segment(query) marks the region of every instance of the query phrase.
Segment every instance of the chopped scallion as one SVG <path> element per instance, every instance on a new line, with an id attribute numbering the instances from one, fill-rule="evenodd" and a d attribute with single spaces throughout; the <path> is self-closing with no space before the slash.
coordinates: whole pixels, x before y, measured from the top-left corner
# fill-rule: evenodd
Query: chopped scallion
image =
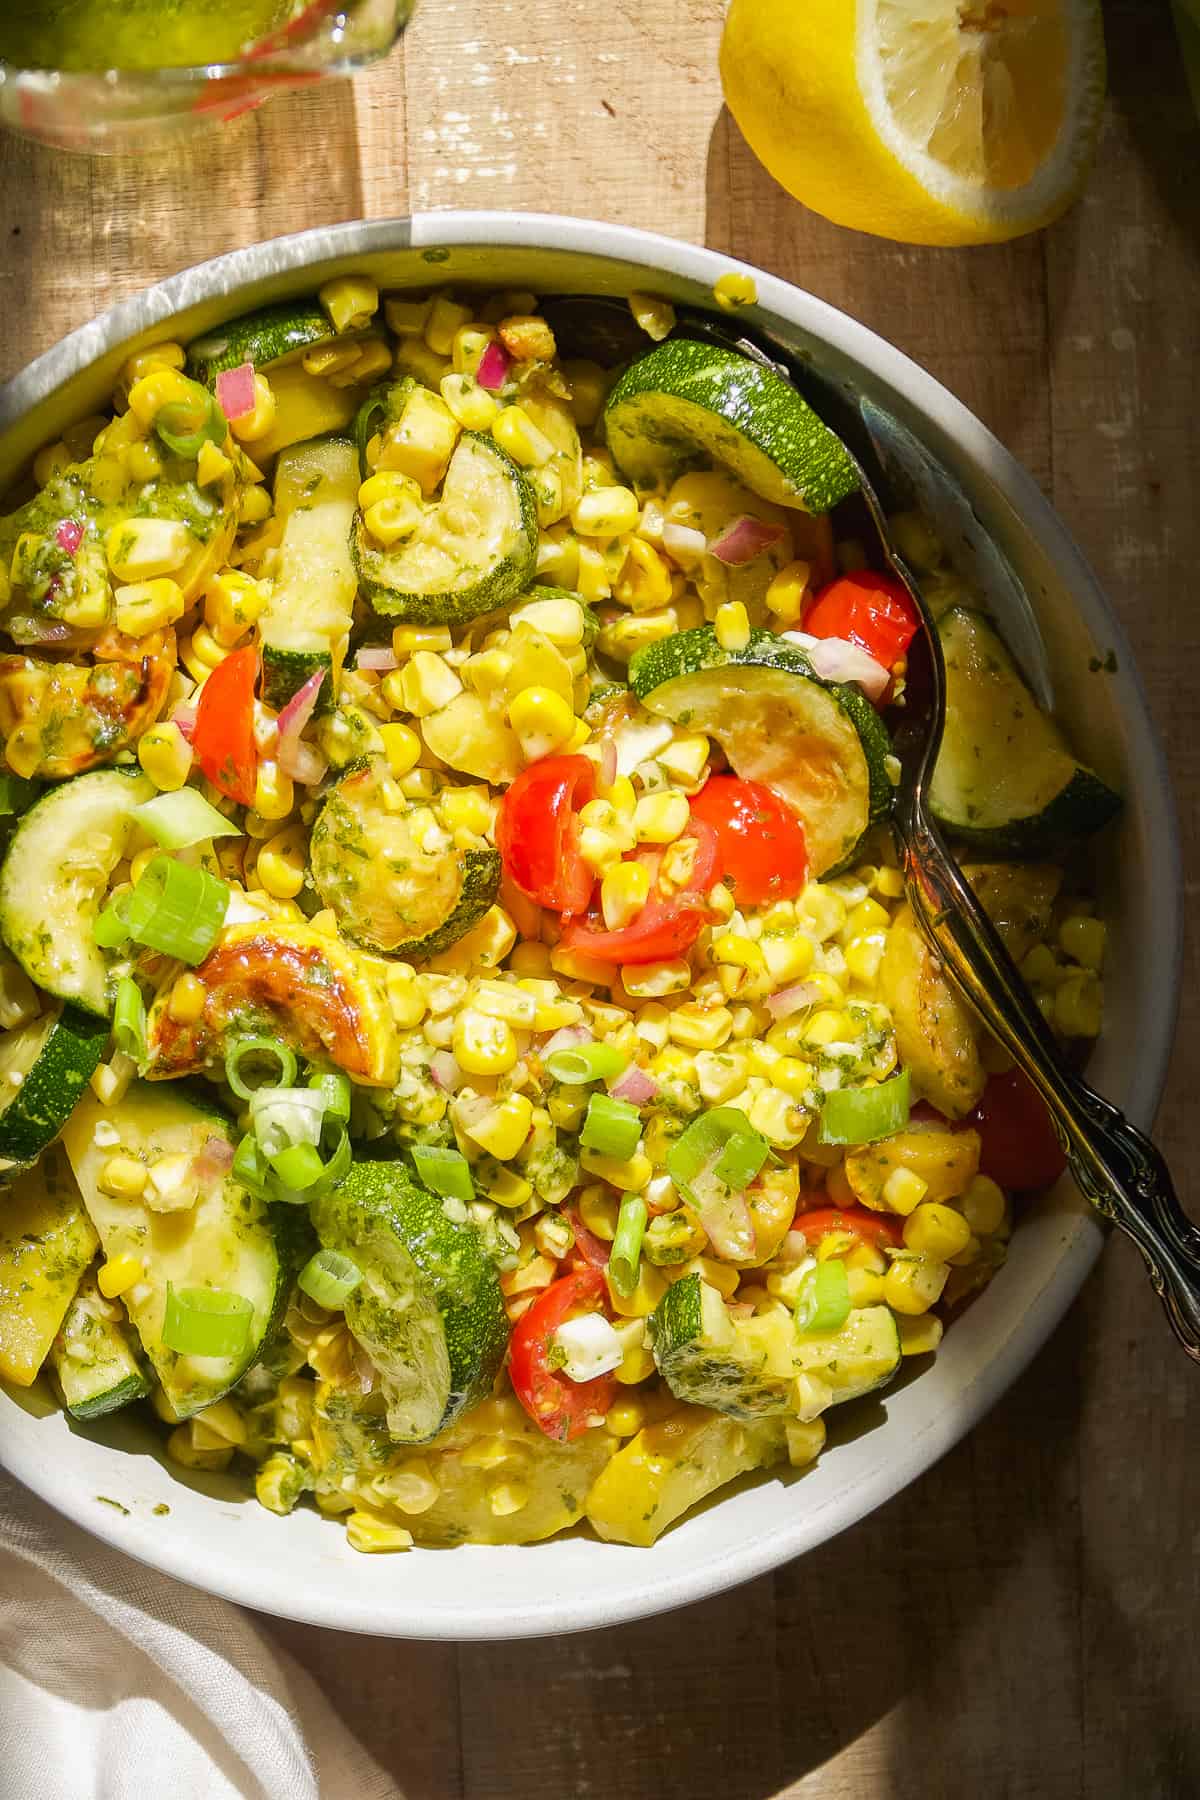
<path id="1" fill-rule="evenodd" d="M 848 1317 L 851 1307 L 846 1265 L 842 1260 L 832 1259 L 816 1264 L 803 1278 L 795 1306 L 796 1330 L 808 1334 L 826 1333 L 839 1330 Z"/>
<path id="2" fill-rule="evenodd" d="M 646 1203 L 640 1195 L 626 1194 L 622 1197 L 608 1268 L 614 1285 L 621 1296 L 628 1299 L 638 1287 L 642 1244 L 648 1216 Z"/>
<path id="3" fill-rule="evenodd" d="M 197 789 L 186 786 L 175 791 L 162 793 L 134 808 L 134 818 L 166 850 L 175 850 L 224 836 L 241 835 L 240 827 L 221 813 Z"/>
<path id="4" fill-rule="evenodd" d="M 621 1160 L 628 1160 L 635 1153 L 641 1134 L 641 1119 L 638 1109 L 633 1104 L 602 1093 L 593 1093 L 589 1100 L 587 1111 L 580 1134 L 580 1142 L 584 1147 Z"/>
<path id="5" fill-rule="evenodd" d="M 614 1045 L 600 1042 L 592 1042 L 553 1051 L 546 1059 L 546 1069 L 555 1080 L 566 1084 L 579 1085 L 601 1080 L 608 1080 L 622 1072 L 628 1064 L 628 1057 Z"/>
<path id="6" fill-rule="evenodd" d="M 745 1114 L 737 1107 L 721 1106 L 708 1111 L 692 1121 L 667 1151 L 667 1171 L 685 1198 L 697 1203 L 710 1199 L 710 1194 L 698 1195 L 696 1185 L 702 1177 L 713 1176 L 731 1191 L 741 1192 L 760 1170 L 769 1152 L 767 1140 L 753 1128 Z"/>
<path id="7" fill-rule="evenodd" d="M 278 1065 L 277 1079 L 268 1085 L 289 1089 L 295 1080 L 297 1069 L 297 1059 L 289 1047 L 275 1040 L 263 1037 L 243 1037 L 235 1040 L 225 1052 L 225 1072 L 228 1085 L 239 1098 L 249 1101 L 257 1089 L 248 1085 L 242 1072 L 242 1064 L 259 1057 L 272 1058 Z"/>
<path id="8" fill-rule="evenodd" d="M 114 1047 L 140 1064 L 146 1060 L 146 1009 L 140 989 L 132 977 L 122 977 L 117 986 L 113 1026 Z"/>
<path id="9" fill-rule="evenodd" d="M 441 1197 L 457 1199 L 469 1203 L 475 1199 L 474 1185 L 466 1158 L 458 1150 L 446 1147 L 417 1145 L 412 1148 L 412 1158 L 420 1181 L 431 1192 Z"/>
<path id="10" fill-rule="evenodd" d="M 161 1340 L 166 1348 L 182 1355 L 228 1358 L 240 1356 L 248 1346 L 253 1313 L 251 1302 L 242 1296 L 224 1290 L 194 1287 L 177 1289 L 168 1282 Z"/>
<path id="11" fill-rule="evenodd" d="M 311 1143 L 291 1143 L 276 1151 L 267 1153 L 267 1158 L 274 1172 L 283 1186 L 297 1192 L 311 1189 L 320 1182 L 326 1171 L 325 1165 L 316 1146 Z"/>
<path id="12" fill-rule="evenodd" d="M 153 857 L 134 888 L 105 907 L 94 924 L 94 941 L 102 948 L 116 948 L 130 940 L 192 965 L 200 963 L 213 947 L 222 927 L 232 890 L 226 884 L 203 869 L 182 863 L 164 854 Z"/>
<path id="13" fill-rule="evenodd" d="M 826 1144 L 861 1145 L 888 1137 L 907 1126 L 910 1109 L 910 1074 L 906 1069 L 873 1087 L 851 1087 L 834 1090 L 825 1096 L 820 1119 L 820 1141 Z"/>
<path id="14" fill-rule="evenodd" d="M 331 1310 L 339 1308 L 362 1280 L 362 1271 L 348 1256 L 332 1250 L 322 1249 L 313 1255 L 298 1275 L 298 1284 L 301 1290 L 319 1305 Z"/>
<path id="15" fill-rule="evenodd" d="M 340 1072 L 323 1072 L 309 1076 L 308 1086 L 322 1095 L 325 1102 L 325 1118 L 348 1124 L 351 1112 L 352 1090 L 349 1078 Z"/>

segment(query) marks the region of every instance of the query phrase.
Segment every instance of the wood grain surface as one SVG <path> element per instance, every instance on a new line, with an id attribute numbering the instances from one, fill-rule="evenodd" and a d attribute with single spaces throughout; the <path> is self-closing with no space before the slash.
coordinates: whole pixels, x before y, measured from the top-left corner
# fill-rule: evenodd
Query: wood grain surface
<path id="1" fill-rule="evenodd" d="M 1030 467 L 1081 541 L 1122 614 L 1169 748 L 1182 820 L 1189 898 L 1200 879 L 1200 433 L 1200 145 L 1164 0 L 1114 0 L 1107 6 L 1112 92 L 1096 171 L 1083 203 L 1049 233 L 999 249 L 947 253 L 889 245 L 834 228 L 789 200 L 755 163 L 722 107 L 715 61 L 721 0 L 430 0 L 394 58 L 355 83 L 287 98 L 160 162 L 71 160 L 0 140 L 0 375 L 123 293 L 232 246 L 308 225 L 435 207 L 546 209 L 640 224 L 730 251 L 794 280 L 873 326 L 944 380 Z M 871 1519 L 778 1574 L 675 1616 L 581 1637 L 517 1646 L 411 1646 L 279 1626 L 278 1632 L 413 1800 L 754 1800 L 783 1793 L 823 1799 L 1188 1800 L 1200 1793 L 1200 1728 L 1194 1641 L 1199 1601 L 1200 1379 L 1171 1343 L 1133 1251 L 1113 1242 L 1083 1297 L 1036 1364 L 963 1445 Z M 1194 1084 L 1200 1053 L 1200 975 L 1193 941 L 1183 988 L 1179 1047 L 1159 1126 L 1184 1194 L 1200 1194 Z"/>

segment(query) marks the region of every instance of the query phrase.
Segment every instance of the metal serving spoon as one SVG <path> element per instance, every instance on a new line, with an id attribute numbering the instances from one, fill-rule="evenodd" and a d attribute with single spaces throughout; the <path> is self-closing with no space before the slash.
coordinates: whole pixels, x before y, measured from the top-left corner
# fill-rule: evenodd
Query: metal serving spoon
<path id="1" fill-rule="evenodd" d="M 905 710 L 892 738 L 901 769 L 891 821 L 913 914 L 959 990 L 1044 1099 L 1079 1190 L 1099 1212 L 1130 1237 L 1142 1254 L 1171 1325 L 1188 1355 L 1200 1363 L 1200 1231 L 1181 1208 L 1165 1160 L 1152 1141 L 1065 1063 L 1052 1034 L 1001 938 L 952 855 L 925 801 L 940 746 L 945 718 L 945 669 L 937 625 L 913 575 L 895 548 L 876 486 L 863 467 L 864 455 L 879 466 L 861 418 L 832 385 L 822 381 L 817 409 L 854 457 L 862 494 L 888 567 L 907 588 L 923 625 L 909 652 Z M 623 301 L 598 297 L 564 296 L 545 301 L 544 309 L 562 346 L 612 364 L 646 352 L 646 339 Z M 677 308 L 676 335 L 701 339 L 750 357 L 799 387 L 781 346 L 764 344 L 699 309 Z"/>

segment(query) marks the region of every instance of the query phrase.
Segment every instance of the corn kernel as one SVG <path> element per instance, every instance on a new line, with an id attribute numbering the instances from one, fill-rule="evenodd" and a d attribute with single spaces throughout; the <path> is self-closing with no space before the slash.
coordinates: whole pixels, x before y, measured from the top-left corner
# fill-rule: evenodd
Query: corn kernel
<path id="1" fill-rule="evenodd" d="M 926 1201 L 919 1204 L 906 1219 L 903 1232 L 905 1246 L 919 1254 L 945 1262 L 964 1249 L 971 1235 L 970 1227 L 962 1214 L 944 1204 Z"/>
<path id="2" fill-rule="evenodd" d="M 106 555 L 111 572 L 122 582 L 136 583 L 171 574 L 185 563 L 195 547 L 196 541 L 183 521 L 152 518 L 130 518 L 111 528 L 105 538 Z"/>
<path id="3" fill-rule="evenodd" d="M 286 818 L 292 810 L 294 803 L 294 788 L 291 778 L 282 772 L 272 759 L 259 762 L 256 778 L 254 809 L 261 818 L 273 821 Z"/>
<path id="4" fill-rule="evenodd" d="M 226 569 L 214 576 L 206 586 L 204 609 L 205 622 L 217 643 L 228 648 L 234 646 L 255 623 L 266 605 L 270 590 L 268 586 L 235 569 Z"/>
<path id="5" fill-rule="evenodd" d="M 405 699 L 405 710 L 417 717 L 424 717 L 448 705 L 464 688 L 456 672 L 436 653 L 428 651 L 416 651 L 402 673 L 402 687 Z"/>
<path id="6" fill-rule="evenodd" d="M 692 784 L 699 781 L 707 765 L 711 752 L 711 745 L 707 736 L 700 734 L 689 734 L 676 737 L 657 754 L 657 759 L 667 774 L 686 784 Z"/>
<path id="7" fill-rule="evenodd" d="M 151 727 L 138 741 L 137 748 L 138 759 L 143 771 L 162 792 L 176 791 L 185 785 L 192 768 L 193 752 L 178 725 L 171 720 Z"/>
<path id="8" fill-rule="evenodd" d="M 640 1193 L 646 1188 L 653 1174 L 653 1166 L 648 1157 L 639 1152 L 627 1159 L 616 1158 L 585 1148 L 581 1154 L 581 1166 L 588 1173 L 625 1192 Z"/>
<path id="9" fill-rule="evenodd" d="M 663 558 L 653 546 L 640 537 L 631 539 L 613 590 L 616 599 L 636 613 L 655 611 L 667 605 L 672 597 L 671 571 Z"/>
<path id="10" fill-rule="evenodd" d="M 148 1176 L 146 1166 L 130 1157 L 119 1155 L 108 1160 L 101 1170 L 98 1183 L 101 1191 L 115 1198 L 137 1198 L 144 1192 Z"/>
<path id="11" fill-rule="evenodd" d="M 672 1042 L 686 1048 L 700 1050 L 716 1050 L 727 1041 L 732 1032 L 732 1014 L 725 1006 L 707 1007 L 695 1002 L 686 1002 L 673 1010 L 668 1021 L 668 1033 Z"/>
<path id="12" fill-rule="evenodd" d="M 276 410 L 276 400 L 269 381 L 263 374 L 256 372 L 254 376 L 255 403 L 251 411 L 231 422 L 230 429 L 234 437 L 241 443 L 253 442 L 265 437 L 275 422 Z"/>
<path id="13" fill-rule="evenodd" d="M 419 1024 L 424 1017 L 427 1009 L 424 991 L 415 979 L 413 969 L 405 963 L 389 963 L 386 980 L 389 1003 L 395 1021 L 401 1028 L 410 1029 Z"/>
<path id="14" fill-rule="evenodd" d="M 530 1100 L 524 1094 L 512 1094 L 491 1107 L 479 1120 L 464 1128 L 468 1136 L 490 1154 L 502 1161 L 512 1159 L 521 1148 L 529 1134 L 533 1108 Z M 503 1021 L 487 1019 L 486 1023 L 492 1027 L 500 1027 L 510 1040 L 513 1034 Z M 455 1040 L 455 1053 L 463 1067 L 474 1073 L 484 1072 L 462 1062 L 458 1047 L 458 1033 L 456 1029 Z M 485 1019 L 485 1015 L 476 1014 L 476 1018 Z"/>
<path id="15" fill-rule="evenodd" d="M 909 1316 L 924 1314 L 940 1297 L 949 1275 L 948 1267 L 944 1262 L 913 1258 L 893 1261 L 885 1277 L 885 1301 L 894 1312 Z"/>
<path id="16" fill-rule="evenodd" d="M 553 443 L 533 422 L 524 409 L 517 405 L 510 405 L 503 408 L 493 422 L 491 429 L 493 438 L 508 455 L 523 468 L 536 468 L 550 462 L 556 453 Z"/>
<path id="17" fill-rule="evenodd" d="M 397 298 L 388 298 L 384 305 L 385 317 L 389 328 L 399 338 L 422 337 L 427 319 L 433 303 L 431 297 L 420 300 L 408 300 Z"/>
<path id="18" fill-rule="evenodd" d="M 692 973 L 690 965 L 685 959 L 675 959 L 654 963 L 622 966 L 620 973 L 622 986 L 627 994 L 634 998 L 657 999 L 667 995 L 684 991 L 691 985 Z"/>
<path id="19" fill-rule="evenodd" d="M 917 1316 L 901 1314 L 896 1320 L 902 1357 L 932 1353 L 940 1346 L 944 1330 L 942 1320 L 933 1314 L 925 1313 Z"/>
<path id="20" fill-rule="evenodd" d="M 511 982 L 482 979 L 475 982 L 470 1003 L 481 1012 L 525 1029 L 534 1029 L 537 1006 L 534 996 Z"/>
<path id="21" fill-rule="evenodd" d="M 525 1206 L 533 1194 L 532 1184 L 511 1170 L 498 1166 L 494 1171 L 480 1175 L 480 1183 L 489 1200 L 509 1210 L 517 1210 Z M 522 1291 L 532 1283 L 526 1282 L 516 1291 Z"/>
<path id="22" fill-rule="evenodd" d="M 807 561 L 797 560 L 786 564 L 774 577 L 767 588 L 764 598 L 767 609 L 784 625 L 794 625 L 800 621 L 810 590 L 811 566 Z"/>
<path id="23" fill-rule="evenodd" d="M 178 976 L 172 987 L 167 1010 L 171 1019 L 181 1023 L 195 1023 L 202 1015 L 207 1001 L 208 993 L 204 984 L 191 971 Z"/>
<path id="24" fill-rule="evenodd" d="M 639 1280 L 632 1295 L 619 1294 L 610 1277 L 606 1278 L 610 1302 L 614 1312 L 625 1319 L 647 1318 L 657 1307 L 669 1284 L 665 1274 L 643 1259 L 639 1267 Z"/>
<path id="25" fill-rule="evenodd" d="M 690 822 L 690 810 L 686 796 L 673 790 L 662 793 L 644 795 L 636 801 L 634 812 L 634 829 L 639 843 L 668 844 L 681 836 Z"/>
<path id="26" fill-rule="evenodd" d="M 71 464 L 71 455 L 66 443 L 60 440 L 42 447 L 33 460 L 33 477 L 39 487 L 47 486 L 66 470 Z"/>
<path id="27" fill-rule="evenodd" d="M 559 694 L 546 687 L 532 686 L 519 691 L 508 704 L 508 720 L 520 741 L 523 754 L 528 762 L 532 762 L 560 750 L 572 735 L 576 719 L 569 705 Z"/>
<path id="28" fill-rule="evenodd" d="M 460 426 L 440 395 L 419 386 L 409 394 L 398 421 L 385 432 L 379 467 L 404 473 L 415 479 L 425 495 L 431 494 L 443 477 L 460 433 Z"/>
<path id="29" fill-rule="evenodd" d="M 636 495 L 628 488 L 620 486 L 594 488 L 580 496 L 571 514 L 571 522 L 576 532 L 586 537 L 614 538 L 634 531 L 640 517 L 640 508 Z"/>
<path id="30" fill-rule="evenodd" d="M 1062 982 L 1053 995 L 1053 1025 L 1064 1035 L 1070 1037 L 1094 1037 L 1099 1035 L 1103 1023 L 1102 990 L 1098 978 L 1090 972 L 1077 971 Z"/>
<path id="31" fill-rule="evenodd" d="M 714 632 L 721 647 L 727 651 L 736 652 L 743 650 L 750 641 L 750 622 L 745 606 L 740 602 L 728 602 L 718 606 L 714 621 Z"/>
<path id="32" fill-rule="evenodd" d="M 636 1399 L 619 1400 L 611 1406 L 605 1418 L 605 1430 L 612 1436 L 619 1439 L 632 1437 L 641 1430 L 646 1421 L 646 1411 L 643 1405 Z"/>
<path id="33" fill-rule="evenodd" d="M 886 899 L 898 899 L 904 896 L 905 888 L 903 873 L 897 868 L 884 865 L 877 869 L 873 884 L 875 891 Z"/>
<path id="34" fill-rule="evenodd" d="M 758 297 L 755 279 L 748 273 L 737 271 L 727 271 L 716 280 L 713 289 L 714 299 L 722 310 L 730 312 L 755 303 Z"/>
<path id="35" fill-rule="evenodd" d="M 103 1297 L 110 1300 L 118 1298 L 143 1279 L 145 1271 L 143 1259 L 131 1254 L 125 1254 L 103 1263 L 97 1273 L 97 1285 Z"/>
<path id="36" fill-rule="evenodd" d="M 1065 954 L 1074 962 L 1089 970 L 1097 972 L 1103 967 L 1107 932 L 1102 920 L 1077 914 L 1065 918 L 1058 931 L 1058 943 Z"/>
<path id="37" fill-rule="evenodd" d="M 453 371 L 442 376 L 439 386 L 441 396 L 455 419 L 463 429 L 478 432 L 489 432 L 500 413 L 500 403 L 492 393 L 478 384 L 473 375 Z"/>
<path id="38" fill-rule="evenodd" d="M 350 1548 L 363 1553 L 383 1553 L 409 1549 L 413 1544 L 412 1534 L 404 1527 L 394 1524 L 375 1512 L 362 1508 L 357 1508 L 348 1515 L 346 1527 L 346 1538 Z"/>
<path id="39" fill-rule="evenodd" d="M 859 1268 L 847 1268 L 847 1282 L 851 1304 L 855 1307 L 871 1306 L 883 1303 L 885 1296 L 885 1282 L 883 1274 Z"/>
<path id="40" fill-rule="evenodd" d="M 379 731 L 392 776 L 398 777 L 406 774 L 417 765 L 422 751 L 421 740 L 411 728 L 399 723 L 380 725 Z"/>
<path id="41" fill-rule="evenodd" d="M 904 1167 L 897 1167 L 890 1172 L 882 1187 L 881 1196 L 889 1209 L 898 1214 L 909 1217 L 923 1201 L 928 1191 L 928 1183 L 914 1171 Z"/>
<path id="42" fill-rule="evenodd" d="M 521 944 L 513 953 L 509 966 L 520 976 L 517 986 L 532 996 L 535 1003 L 533 1029 L 538 1032 L 551 1031 L 579 1022 L 583 1014 L 578 1002 L 562 994 L 556 983 L 544 978 L 550 969 L 549 947 L 532 944 Z M 536 968 L 540 974 L 526 973 Z M 540 956 L 527 954 L 540 951 Z"/>
<path id="43" fill-rule="evenodd" d="M 440 356 L 450 357 L 455 347 L 456 338 L 462 329 L 470 324 L 472 317 L 471 309 L 452 300 L 446 295 L 440 294 L 433 297 L 423 332 L 425 342 L 434 353 Z"/>
<path id="44" fill-rule="evenodd" d="M 670 335 L 676 324 L 675 310 L 670 301 L 660 296 L 635 290 L 629 294 L 628 301 L 633 317 L 641 329 L 655 342 L 662 342 Z"/>
<path id="45" fill-rule="evenodd" d="M 601 909 L 608 930 L 618 930 L 629 924 L 640 912 L 648 899 L 650 887 L 650 873 L 641 863 L 622 861 L 606 870 L 601 881 Z"/>
<path id="46" fill-rule="evenodd" d="M 133 382 L 129 389 L 129 413 L 146 434 L 151 430 L 160 411 L 167 405 L 195 408 L 202 391 L 177 368 L 168 366 L 164 361 L 149 368 Z"/>
<path id="47" fill-rule="evenodd" d="M 303 886 L 305 867 L 305 840 L 303 832 L 296 826 L 274 835 L 259 851 L 256 866 L 256 878 L 264 890 L 275 899 L 293 899 Z"/>
<path id="48" fill-rule="evenodd" d="M 337 334 L 366 329 L 379 308 L 379 293 L 377 285 L 371 278 L 356 274 L 334 277 L 319 289 L 318 298 Z"/>
<path id="49" fill-rule="evenodd" d="M 250 487 L 241 493 L 239 501 L 239 522 L 243 525 L 261 524 L 271 515 L 273 508 L 271 496 L 266 487 Z"/>
<path id="50" fill-rule="evenodd" d="M 971 1232 L 981 1237 L 989 1236 L 1000 1230 L 1007 1217 L 1007 1202 L 1002 1190 L 994 1180 L 984 1175 L 976 1175 L 958 1201 L 962 1214 Z"/>
<path id="51" fill-rule="evenodd" d="M 587 1230 L 604 1242 L 613 1242 L 619 1210 L 619 1202 L 601 1186 L 593 1185 L 584 1188 L 578 1197 L 577 1206 L 580 1218 Z"/>
<path id="52" fill-rule="evenodd" d="M 505 1023 L 467 1007 L 459 1016 L 455 1023 L 452 1041 L 455 1057 L 464 1071 L 473 1074 L 503 1074 L 512 1069 L 518 1060 L 518 1048 L 511 1028 Z"/>
<path id="53" fill-rule="evenodd" d="M 881 931 L 862 934 L 852 939 L 845 947 L 844 957 L 847 974 L 861 985 L 871 987 L 877 979 L 886 944 L 886 932 Z"/>
<path id="54" fill-rule="evenodd" d="M 209 1471 L 221 1471 L 227 1467 L 234 1453 L 233 1446 L 223 1443 L 220 1447 L 202 1448 L 196 1445 L 193 1438 L 192 1421 L 178 1426 L 167 1439 L 166 1452 L 171 1460 L 184 1467 Z"/>

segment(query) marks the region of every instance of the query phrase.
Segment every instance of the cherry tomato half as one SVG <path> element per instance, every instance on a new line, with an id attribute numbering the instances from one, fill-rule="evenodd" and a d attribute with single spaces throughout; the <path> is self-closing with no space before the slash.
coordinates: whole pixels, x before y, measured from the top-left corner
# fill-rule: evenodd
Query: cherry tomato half
<path id="1" fill-rule="evenodd" d="M 857 644 L 889 671 L 905 655 L 920 625 L 914 605 L 902 583 L 894 577 L 864 569 L 838 578 L 819 591 L 803 617 L 802 629 L 814 637 L 844 639 Z"/>
<path id="2" fill-rule="evenodd" d="M 561 938 L 562 946 L 608 964 L 638 965 L 677 958 L 692 945 L 710 916 L 704 897 L 720 876 L 716 833 L 702 820 L 694 819 L 686 835 L 697 843 L 688 887 L 676 893 L 664 893 L 656 880 L 663 852 L 644 848 L 634 854 L 650 871 L 652 884 L 646 904 L 628 926 L 609 931 L 596 918 L 570 925 Z"/>
<path id="3" fill-rule="evenodd" d="M 801 1233 L 814 1248 L 825 1236 L 835 1232 L 849 1233 L 863 1243 L 877 1247 L 882 1244 L 898 1248 L 902 1241 L 902 1221 L 891 1216 L 876 1213 L 864 1208 L 822 1208 L 796 1214 L 790 1229 Z"/>
<path id="4" fill-rule="evenodd" d="M 529 1417 L 546 1436 L 561 1442 L 569 1441 L 584 1433 L 593 1417 L 608 1411 L 614 1390 L 613 1376 L 605 1375 L 578 1384 L 549 1365 L 553 1333 L 577 1307 L 595 1311 L 598 1303 L 607 1304 L 607 1288 L 601 1269 L 587 1266 L 553 1283 L 517 1322 L 510 1341 L 509 1372 L 514 1392 Z"/>
<path id="5" fill-rule="evenodd" d="M 591 897 L 595 877 L 579 855 L 579 811 L 595 793 L 595 769 L 588 759 L 578 756 L 553 756 L 532 763 L 508 788 L 499 807 L 495 836 L 506 870 L 518 888 L 535 902 L 560 913 L 573 914 L 585 911 Z"/>
<path id="6" fill-rule="evenodd" d="M 256 650 L 248 646 L 227 656 L 206 680 L 201 691 L 192 740 L 193 753 L 200 770 L 223 794 L 248 807 L 254 804 L 258 763 L 254 737 L 254 688 L 259 664 Z"/>
<path id="7" fill-rule="evenodd" d="M 980 1170 L 1003 1188 L 1016 1192 L 1047 1187 L 1057 1180 L 1066 1167 L 1066 1156 L 1058 1141 L 1043 1101 L 1024 1075 L 1016 1069 L 990 1077 L 981 1100 L 966 1122 L 978 1131 L 982 1140 Z"/>
<path id="8" fill-rule="evenodd" d="M 808 862 L 803 826 L 797 814 L 764 783 L 728 775 L 712 776 L 691 802 L 692 817 L 708 824 L 716 833 L 722 878 L 732 886 L 738 906 L 757 905 L 798 895 L 806 882 Z"/>

